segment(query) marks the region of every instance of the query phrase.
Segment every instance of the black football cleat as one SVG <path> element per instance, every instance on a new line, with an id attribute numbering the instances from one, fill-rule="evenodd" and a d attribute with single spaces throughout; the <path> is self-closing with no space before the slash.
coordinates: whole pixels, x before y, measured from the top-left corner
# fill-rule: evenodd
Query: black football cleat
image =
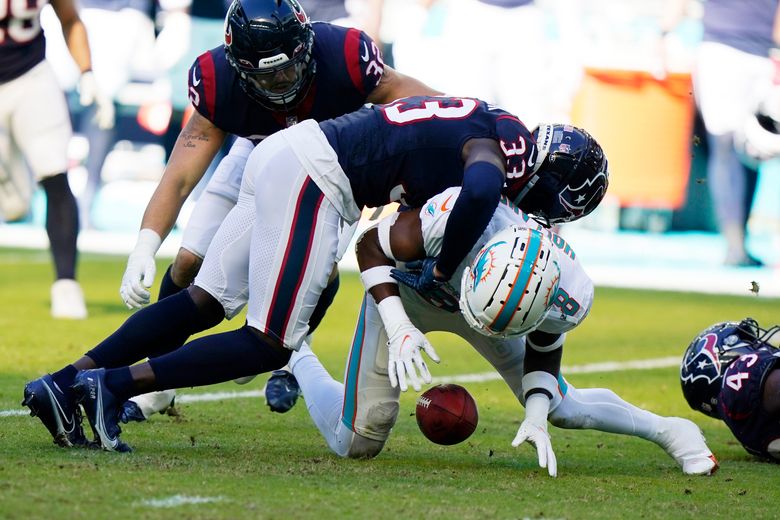
<path id="1" fill-rule="evenodd" d="M 53 437 L 53 442 L 61 447 L 85 446 L 89 444 L 83 432 L 81 412 L 77 404 L 64 393 L 54 381 L 51 375 L 47 374 L 28 383 L 24 389 L 24 399 L 21 405 L 29 407 L 31 416 L 38 417 Z"/>
<path id="2" fill-rule="evenodd" d="M 285 413 L 293 408 L 301 392 L 300 387 L 294 375 L 290 372 L 286 370 L 276 370 L 272 372 L 265 386 L 265 397 L 268 405 L 272 412 Z"/>
<path id="3" fill-rule="evenodd" d="M 82 405 L 86 414 L 95 436 L 95 440 L 104 451 L 131 452 L 132 448 L 120 440 L 121 429 L 118 423 L 121 409 L 121 404 L 105 384 L 105 368 L 79 371 L 74 381 L 72 388 L 76 402 Z"/>

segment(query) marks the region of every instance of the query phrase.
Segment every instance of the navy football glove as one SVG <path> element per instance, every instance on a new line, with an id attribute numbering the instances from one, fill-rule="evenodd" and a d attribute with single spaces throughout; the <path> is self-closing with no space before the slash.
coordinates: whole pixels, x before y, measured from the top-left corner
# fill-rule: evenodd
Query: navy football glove
<path id="1" fill-rule="evenodd" d="M 429 257 L 422 260 L 413 261 L 406 264 L 407 272 L 396 269 L 391 269 L 391 277 L 415 290 L 428 301 L 434 305 L 450 312 L 455 312 L 459 309 L 458 299 L 453 291 L 444 280 L 437 279 L 434 274 L 434 268 L 438 259 L 434 257 Z"/>

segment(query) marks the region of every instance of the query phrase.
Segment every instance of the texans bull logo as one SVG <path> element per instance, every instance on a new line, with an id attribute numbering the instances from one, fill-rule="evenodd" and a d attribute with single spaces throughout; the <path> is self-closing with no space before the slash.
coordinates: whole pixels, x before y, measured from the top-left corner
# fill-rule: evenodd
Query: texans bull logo
<path id="1" fill-rule="evenodd" d="M 707 383 L 711 383 L 717 380 L 721 375 L 721 365 L 718 353 L 716 349 L 718 335 L 714 333 L 709 333 L 700 338 L 699 343 L 699 347 L 688 355 L 684 361 L 681 373 L 682 380 L 686 382 L 693 382 L 700 379 L 704 379 Z"/>
<path id="2" fill-rule="evenodd" d="M 598 173 L 595 177 L 587 179 L 583 184 L 578 187 L 574 187 L 567 185 L 559 194 L 559 200 L 563 207 L 574 217 L 579 217 L 585 214 L 591 207 L 592 202 L 601 200 L 606 189 L 608 181 L 607 175 L 603 171 Z"/>

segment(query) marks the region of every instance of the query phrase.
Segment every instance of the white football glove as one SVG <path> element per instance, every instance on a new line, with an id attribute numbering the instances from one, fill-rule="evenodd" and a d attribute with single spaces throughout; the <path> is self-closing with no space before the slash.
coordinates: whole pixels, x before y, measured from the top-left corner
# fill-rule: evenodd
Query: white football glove
<path id="1" fill-rule="evenodd" d="M 552 446 L 550 437 L 547 430 L 547 416 L 549 412 L 550 400 L 546 395 L 536 393 L 529 396 L 526 402 L 526 416 L 520 427 L 516 436 L 512 442 L 512 446 L 516 447 L 527 441 L 536 447 L 540 467 L 546 467 L 551 478 L 557 476 L 557 461 Z"/>
<path id="2" fill-rule="evenodd" d="M 80 96 L 80 105 L 85 106 L 96 105 L 95 121 L 100 129 L 110 129 L 114 127 L 115 121 L 115 108 L 112 100 L 101 92 L 94 77 L 94 73 L 90 70 L 83 73 L 79 80 L 78 89 Z"/>
<path id="3" fill-rule="evenodd" d="M 434 362 L 439 363 L 440 359 L 432 346 L 421 332 L 409 321 L 399 297 L 391 296 L 381 301 L 377 306 L 388 336 L 389 361 L 388 368 L 388 375 L 392 388 L 400 387 L 401 391 L 408 390 L 407 375 L 416 392 L 421 390 L 420 377 L 424 383 L 431 383 L 432 377 L 421 354 L 422 349 Z"/>
<path id="4" fill-rule="evenodd" d="M 138 241 L 132 253 L 129 255 L 127 265 L 120 288 L 120 296 L 129 309 L 140 308 L 150 302 L 150 293 L 148 289 L 152 286 L 156 272 L 156 266 L 154 257 L 161 243 L 161 239 L 157 233 L 149 229 L 142 229 L 139 234 Z"/>

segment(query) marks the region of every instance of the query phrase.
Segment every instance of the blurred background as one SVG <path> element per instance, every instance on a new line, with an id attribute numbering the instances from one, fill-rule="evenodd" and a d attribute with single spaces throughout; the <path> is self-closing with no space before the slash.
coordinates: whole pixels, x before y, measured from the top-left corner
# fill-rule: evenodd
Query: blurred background
<path id="1" fill-rule="evenodd" d="M 707 156 L 712 145 L 694 94 L 694 74 L 704 31 L 702 22 L 707 2 L 658 0 L 383 0 L 348 0 L 348 17 L 336 21 L 362 28 L 383 44 L 386 63 L 449 94 L 481 97 L 517 114 L 530 128 L 542 121 L 569 122 L 587 129 L 601 143 L 609 159 L 611 175 L 608 196 L 594 214 L 559 230 L 571 243 L 597 285 L 780 297 L 780 161 L 771 153 L 759 156 L 744 146 L 736 151 L 747 172 L 754 172 L 744 197 L 734 201 L 713 196 Z M 80 205 L 82 229 L 79 239 L 80 251 L 127 254 L 133 247 L 143 211 L 163 171 L 166 158 L 188 114 L 186 71 L 197 55 L 222 43 L 223 0 L 182 0 L 138 1 L 132 10 L 108 11 L 94 0 L 82 6 L 81 15 L 88 29 L 96 79 L 114 100 L 117 111 L 116 125 L 109 131 L 99 131 L 87 123 L 91 116 L 80 107 L 75 89 L 78 74 L 63 41 L 56 17 L 47 6 L 41 21 L 47 36 L 47 55 L 69 100 L 75 133 L 69 149 L 69 179 Z M 0 246 L 46 248 L 45 196 L 37 193 L 29 215 L 0 226 Z M 190 209 L 201 190 L 196 189 L 159 254 L 173 256 Z M 775 86 L 769 74 L 765 88 L 750 101 L 752 109 L 744 114 L 745 123 L 753 122 Z M 327 2 L 300 0 L 312 19 L 328 19 Z M 720 214 L 740 214 L 736 207 L 746 207 L 744 220 L 732 234 Z M 355 267 L 354 256 L 343 259 L 346 268 Z"/>

